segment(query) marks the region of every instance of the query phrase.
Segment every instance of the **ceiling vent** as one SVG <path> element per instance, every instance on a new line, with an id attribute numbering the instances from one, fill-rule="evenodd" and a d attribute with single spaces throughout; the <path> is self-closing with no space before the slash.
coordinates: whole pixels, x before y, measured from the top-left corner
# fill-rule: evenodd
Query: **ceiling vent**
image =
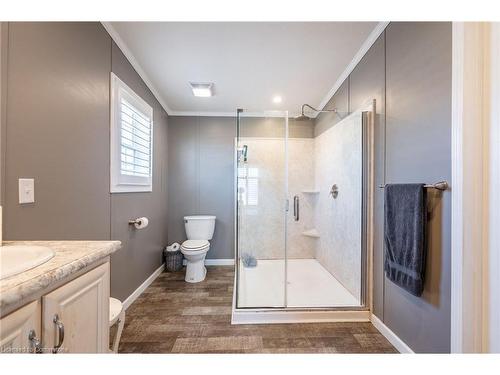
<path id="1" fill-rule="evenodd" d="M 188 83 L 190 84 L 193 94 L 196 97 L 210 97 L 214 95 L 213 88 L 214 87 L 213 83 L 197 83 L 192 82 Z"/>

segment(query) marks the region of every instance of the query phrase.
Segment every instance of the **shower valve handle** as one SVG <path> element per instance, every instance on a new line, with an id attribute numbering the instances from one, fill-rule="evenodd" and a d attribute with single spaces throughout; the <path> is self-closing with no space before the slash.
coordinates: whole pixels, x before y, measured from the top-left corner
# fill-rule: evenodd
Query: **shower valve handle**
<path id="1" fill-rule="evenodd" d="M 332 185 L 330 192 L 330 194 L 334 200 L 335 199 L 338 197 L 339 191 L 338 187 L 335 183 L 334 185 Z"/>

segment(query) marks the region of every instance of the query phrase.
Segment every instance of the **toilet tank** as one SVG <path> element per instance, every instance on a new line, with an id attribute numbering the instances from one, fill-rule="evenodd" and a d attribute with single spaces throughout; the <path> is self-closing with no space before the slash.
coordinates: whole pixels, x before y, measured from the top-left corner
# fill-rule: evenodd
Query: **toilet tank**
<path id="1" fill-rule="evenodd" d="M 197 215 L 195 216 L 184 216 L 185 229 L 188 240 L 211 240 L 213 236 L 215 225 L 216 216 L 202 215 Z"/>

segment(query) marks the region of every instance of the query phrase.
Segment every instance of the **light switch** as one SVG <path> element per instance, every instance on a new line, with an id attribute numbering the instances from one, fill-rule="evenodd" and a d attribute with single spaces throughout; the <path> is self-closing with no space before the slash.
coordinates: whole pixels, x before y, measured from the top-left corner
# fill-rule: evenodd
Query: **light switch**
<path id="1" fill-rule="evenodd" d="M 26 178 L 20 178 L 18 183 L 19 189 L 19 204 L 34 203 L 34 179 Z"/>

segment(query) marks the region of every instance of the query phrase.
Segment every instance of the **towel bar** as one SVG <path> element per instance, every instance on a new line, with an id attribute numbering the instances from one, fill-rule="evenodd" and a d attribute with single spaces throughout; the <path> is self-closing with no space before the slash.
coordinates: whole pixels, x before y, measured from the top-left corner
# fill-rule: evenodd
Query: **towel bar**
<path id="1" fill-rule="evenodd" d="M 449 185 L 447 181 L 440 181 L 433 184 L 425 184 L 424 187 L 427 188 L 432 188 L 443 191 L 447 190 L 449 187 Z M 384 188 L 387 186 L 385 185 L 379 185 L 379 188 Z"/>

